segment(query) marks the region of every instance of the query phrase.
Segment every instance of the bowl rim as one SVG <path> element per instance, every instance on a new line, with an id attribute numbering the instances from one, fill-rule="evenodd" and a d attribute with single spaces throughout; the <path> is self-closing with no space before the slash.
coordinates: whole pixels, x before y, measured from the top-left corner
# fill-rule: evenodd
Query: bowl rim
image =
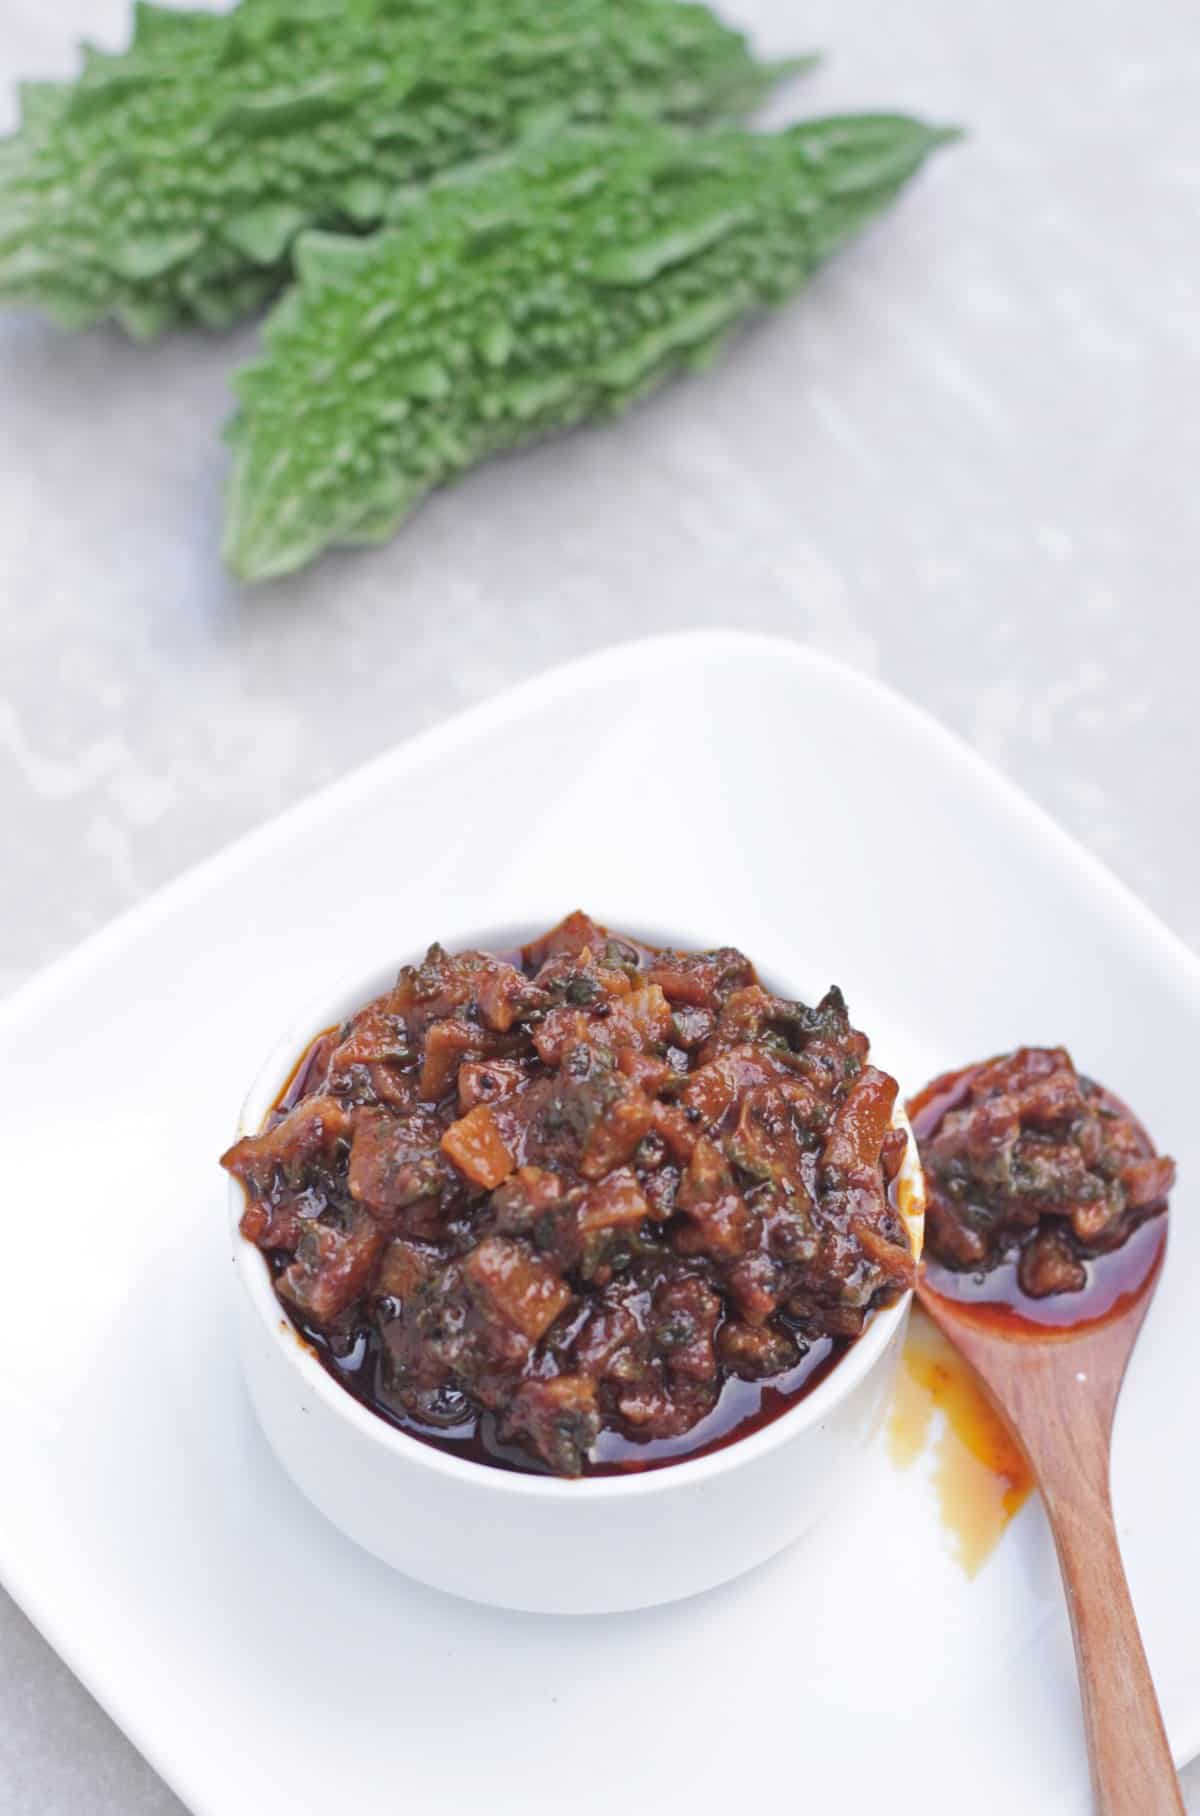
<path id="1" fill-rule="evenodd" d="M 239 1231 L 246 1189 L 232 1174 L 228 1179 L 231 1242 L 237 1273 L 271 1340 L 304 1387 L 365 1440 L 393 1455 L 401 1462 L 483 1491 L 548 1500 L 588 1501 L 683 1492 L 749 1464 L 801 1436 L 850 1396 L 885 1354 L 908 1314 L 913 1295 L 910 1288 L 894 1305 L 871 1314 L 867 1327 L 819 1384 L 790 1409 L 753 1432 L 705 1454 L 622 1475 L 567 1478 L 503 1469 L 452 1455 L 403 1431 L 367 1408 L 328 1373 L 278 1300 L 265 1255 Z M 407 958 L 393 956 L 346 974 L 337 988 L 324 993 L 273 1044 L 248 1090 L 237 1122 L 237 1137 L 256 1132 L 296 1070 L 300 1058 L 321 1030 L 334 1025 L 381 993 Z M 446 936 L 442 943 L 451 951 L 509 949 L 539 936 L 528 931 L 546 924 L 535 915 L 513 923 Z M 900 1092 L 892 1123 L 907 1130 L 909 1142 L 900 1176 L 909 1189 L 905 1220 L 920 1249 L 925 1195 L 919 1156 Z M 649 943 L 696 951 L 711 950 L 716 943 L 675 928 L 669 935 L 630 926 L 617 915 L 597 922 Z"/>

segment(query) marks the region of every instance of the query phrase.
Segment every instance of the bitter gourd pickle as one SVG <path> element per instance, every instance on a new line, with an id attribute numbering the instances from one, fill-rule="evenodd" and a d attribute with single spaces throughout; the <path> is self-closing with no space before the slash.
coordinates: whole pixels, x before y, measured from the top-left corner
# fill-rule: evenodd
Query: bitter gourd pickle
<path id="1" fill-rule="evenodd" d="M 0 298 L 34 305 L 70 327 L 113 317 L 139 339 L 188 318 L 220 327 L 257 308 L 284 281 L 290 244 L 304 226 L 360 230 L 376 224 L 396 189 L 509 146 L 540 116 L 604 120 L 620 108 L 684 122 L 745 113 L 783 67 L 756 63 L 744 39 L 702 6 L 671 0 L 319 0 L 245 0 L 232 14 L 192 13 L 139 4 L 130 49 L 117 56 L 88 51 L 76 83 L 25 85 L 20 132 L 0 145 Z"/>
<path id="2" fill-rule="evenodd" d="M 710 360 L 740 318 L 790 297 L 823 258 L 885 206 L 948 132 L 899 115 L 829 118 L 762 135 L 732 129 L 688 134 L 644 124 L 575 132 L 526 145 L 495 166 L 434 185 L 389 228 L 364 240 L 312 232 L 297 243 L 298 281 L 266 323 L 261 357 L 238 375 L 225 551 L 234 571 L 251 580 L 296 570 L 328 545 L 382 541 L 428 490 L 493 453 L 626 406 L 677 371 Z"/>

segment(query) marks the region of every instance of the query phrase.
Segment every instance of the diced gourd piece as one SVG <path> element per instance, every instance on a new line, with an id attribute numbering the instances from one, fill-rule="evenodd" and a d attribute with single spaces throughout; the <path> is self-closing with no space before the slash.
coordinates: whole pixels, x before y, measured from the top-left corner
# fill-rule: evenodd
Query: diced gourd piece
<path id="1" fill-rule="evenodd" d="M 480 1033 L 465 1023 L 452 1020 L 442 1020 L 433 1023 L 426 1032 L 424 1057 L 420 1077 L 420 1096 L 427 1102 L 437 1102 L 453 1088 L 460 1064 L 468 1057 L 477 1058 L 480 1052 Z"/>
<path id="2" fill-rule="evenodd" d="M 580 1231 L 585 1233 L 622 1226 L 636 1226 L 652 1214 L 651 1207 L 639 1185 L 636 1174 L 630 1169 L 622 1168 L 610 1174 L 587 1191 L 579 1207 L 578 1221 Z"/>
<path id="3" fill-rule="evenodd" d="M 588 1134 L 578 1168 L 585 1179 L 597 1180 L 629 1160 L 653 1124 L 654 1105 L 644 1092 L 631 1089 L 628 1094 L 609 1105 L 596 1120 Z"/>
<path id="4" fill-rule="evenodd" d="M 532 1342 L 537 1342 L 570 1302 L 572 1295 L 569 1286 L 548 1266 L 520 1242 L 497 1236 L 488 1236 L 467 1256 L 463 1270 L 482 1305 Z"/>
<path id="5" fill-rule="evenodd" d="M 514 1169 L 515 1159 L 505 1143 L 493 1111 L 485 1104 L 479 1104 L 446 1130 L 441 1141 L 442 1151 L 470 1183 L 488 1191 L 495 1189 Z"/>
<path id="6" fill-rule="evenodd" d="M 873 1066 L 866 1066 L 835 1113 L 822 1151 L 821 1164 L 824 1170 L 836 1170 L 848 1176 L 860 1168 L 877 1169 L 883 1142 L 889 1128 L 898 1093 L 897 1081 Z"/>

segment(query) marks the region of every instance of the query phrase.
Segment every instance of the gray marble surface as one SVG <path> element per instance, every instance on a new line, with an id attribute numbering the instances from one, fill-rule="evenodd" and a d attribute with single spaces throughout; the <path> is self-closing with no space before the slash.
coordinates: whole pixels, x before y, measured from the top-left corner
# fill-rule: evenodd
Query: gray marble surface
<path id="1" fill-rule="evenodd" d="M 770 47 L 827 46 L 830 63 L 789 100 L 796 110 L 897 104 L 969 125 L 971 137 L 941 158 L 888 219 L 826 272 L 800 303 L 750 333 L 726 363 L 612 427 L 496 464 L 430 503 L 386 551 L 331 559 L 292 582 L 245 593 L 223 576 L 217 556 L 228 374 L 254 336 L 172 338 L 146 351 L 103 332 L 68 340 L 28 316 L 0 320 L 0 825 L 0 989 L 8 988 L 205 854 L 396 740 L 559 660 L 655 629 L 737 623 L 808 640 L 889 681 L 957 729 L 1110 863 L 1186 941 L 1200 944 L 1200 750 L 1193 681 L 1200 664 L 1200 412 L 1200 235 L 1200 41 L 1191 0 L 1061 0 L 1059 5 L 870 0 L 726 0 Z M 11 1604 L 0 1603 L 0 1807 L 11 1816 L 163 1816 L 180 1808 Z M 3 0 L 0 16 L 0 127 L 11 118 L 16 78 L 67 73 L 76 35 L 120 42 L 126 0 Z"/>

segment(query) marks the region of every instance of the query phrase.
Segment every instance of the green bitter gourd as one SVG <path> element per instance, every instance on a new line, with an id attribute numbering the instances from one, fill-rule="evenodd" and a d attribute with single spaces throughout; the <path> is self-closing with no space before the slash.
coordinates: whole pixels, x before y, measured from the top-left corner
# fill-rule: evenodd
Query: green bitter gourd
<path id="1" fill-rule="evenodd" d="M 425 492 L 485 457 L 589 418 L 618 412 L 676 372 L 710 360 L 741 317 L 787 299 L 823 259 L 891 200 L 933 147 L 954 134 L 894 115 L 823 119 L 765 135 L 731 129 L 691 134 L 644 123 L 583 130 L 523 146 L 498 165 L 434 184 L 387 229 L 365 240 L 310 232 L 295 249 L 298 281 L 265 323 L 262 357 L 237 374 L 225 554 L 237 574 L 255 580 L 295 570 L 328 546 L 386 539 Z"/>
<path id="2" fill-rule="evenodd" d="M 682 122 L 742 114 L 786 66 L 756 63 L 744 39 L 701 5 L 667 0 L 331 0 L 246 0 L 231 14 L 177 12 L 140 0 L 130 49 L 114 56 L 86 49 L 83 73 L 75 83 L 24 85 L 21 130 L 0 145 L 0 299 L 35 305 L 70 328 L 112 318 L 139 339 L 186 319 L 223 327 L 262 304 L 286 279 L 289 246 L 304 227 L 370 228 L 398 189 L 512 145 L 536 119 L 605 120 L 620 108 Z"/>

